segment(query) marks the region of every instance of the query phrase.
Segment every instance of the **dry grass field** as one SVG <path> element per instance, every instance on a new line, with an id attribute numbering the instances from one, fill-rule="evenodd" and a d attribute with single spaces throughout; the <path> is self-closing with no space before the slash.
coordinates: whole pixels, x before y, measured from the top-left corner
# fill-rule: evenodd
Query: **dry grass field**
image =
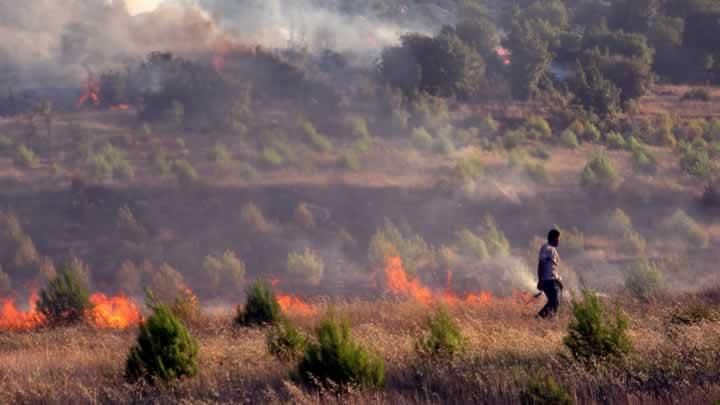
<path id="1" fill-rule="evenodd" d="M 289 377 L 294 364 L 280 362 L 267 353 L 264 329 L 235 327 L 229 316 L 214 315 L 192 324 L 191 331 L 200 341 L 200 373 L 196 378 L 183 380 L 169 386 L 127 385 L 123 378 L 125 356 L 135 337 L 135 330 L 107 331 L 84 326 L 46 331 L 0 334 L 0 402 L 49 404 L 86 403 L 326 403 L 517 403 L 531 376 L 541 370 L 555 377 L 580 404 L 611 403 L 617 404 L 666 403 L 706 404 L 720 397 L 720 376 L 717 365 L 720 360 L 720 326 L 715 322 L 701 322 L 687 327 L 670 322 L 672 312 L 699 299 L 717 309 L 711 297 L 665 297 L 652 303 L 641 303 L 626 299 L 608 300 L 609 305 L 618 305 L 631 318 L 629 331 L 634 352 L 620 364 L 601 364 L 595 369 L 587 369 L 572 361 L 562 343 L 570 311 L 567 302 L 559 319 L 547 322 L 532 319 L 539 303 L 526 304 L 517 298 L 496 299 L 489 303 L 476 306 L 450 307 L 468 341 L 468 352 L 453 361 L 423 360 L 413 351 L 416 339 L 426 332 L 425 321 L 434 309 L 416 302 L 404 301 L 364 301 L 317 304 L 314 316 L 290 316 L 308 333 L 327 309 L 350 321 L 354 338 L 386 359 L 387 387 L 379 392 L 353 389 L 341 394 L 307 389 Z"/>

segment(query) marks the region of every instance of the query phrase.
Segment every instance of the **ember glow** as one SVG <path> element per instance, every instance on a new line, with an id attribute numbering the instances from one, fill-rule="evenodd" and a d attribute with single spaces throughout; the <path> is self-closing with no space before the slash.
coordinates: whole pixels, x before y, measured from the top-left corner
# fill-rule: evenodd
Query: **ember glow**
<path id="1" fill-rule="evenodd" d="M 461 296 L 451 291 L 452 272 L 448 272 L 448 277 L 445 290 L 441 293 L 437 293 L 428 287 L 422 284 L 420 280 L 409 277 L 405 271 L 400 257 L 388 257 L 386 261 L 385 273 L 387 278 L 387 287 L 392 294 L 406 297 L 424 304 L 443 303 L 449 305 L 463 304 L 474 305 L 483 305 L 492 302 L 492 295 L 487 292 L 469 293 Z"/>
<path id="2" fill-rule="evenodd" d="M 138 325 L 142 320 L 141 314 L 135 303 L 130 299 L 123 295 L 108 297 L 104 294 L 100 293 L 95 293 L 90 297 L 90 301 L 94 306 L 90 314 L 90 317 L 95 325 L 100 328 L 117 329 L 124 329 L 129 327 Z"/>
<path id="3" fill-rule="evenodd" d="M 76 103 L 76 108 L 79 109 L 89 104 L 96 107 L 100 105 L 100 99 L 99 95 L 100 91 L 100 87 L 92 74 L 89 74 L 86 84 L 86 88 L 83 93 L 79 98 Z"/>
<path id="4" fill-rule="evenodd" d="M 33 329 L 43 324 L 44 320 L 43 316 L 36 309 L 38 298 L 37 294 L 33 291 L 28 303 L 28 310 L 24 311 L 17 308 L 13 299 L 5 299 L 0 302 L 0 330 L 7 330 L 16 331 Z"/>

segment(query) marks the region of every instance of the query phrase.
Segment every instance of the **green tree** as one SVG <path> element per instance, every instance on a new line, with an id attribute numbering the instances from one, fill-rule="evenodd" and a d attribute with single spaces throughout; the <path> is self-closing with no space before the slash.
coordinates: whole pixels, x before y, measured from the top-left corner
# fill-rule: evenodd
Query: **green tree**
<path id="1" fill-rule="evenodd" d="M 184 325 L 172 312 L 166 305 L 156 305 L 154 309 L 154 314 L 145 322 L 141 325 L 136 344 L 131 348 L 126 361 L 125 377 L 130 382 L 135 382 L 143 378 L 151 384 L 158 380 L 166 382 L 185 376 L 191 377 L 196 375 L 198 371 L 198 343 L 189 333 Z"/>
<path id="2" fill-rule="evenodd" d="M 564 339 L 564 343 L 575 359 L 587 364 L 610 357 L 621 357 L 630 351 L 631 347 L 629 338 L 627 335 L 628 321 L 618 308 L 614 316 L 610 315 L 600 300 L 597 294 L 585 288 L 582 292 L 583 301 L 577 300 L 572 301 L 573 317 L 568 326 L 568 334 Z"/>
<path id="3" fill-rule="evenodd" d="M 239 308 L 235 321 L 238 324 L 246 326 L 273 324 L 277 323 L 282 317 L 281 308 L 273 291 L 270 286 L 258 280 L 248 287 L 246 302 L 244 308 Z"/>
<path id="4" fill-rule="evenodd" d="M 40 292 L 40 299 L 38 303 L 38 310 L 43 315 L 50 325 L 62 325 L 78 323 L 83 321 L 86 312 L 90 310 L 93 306 L 89 299 L 90 295 L 88 287 L 82 276 L 71 266 L 67 264 L 60 269 L 55 278 L 48 283 L 47 287 Z"/>
<path id="5" fill-rule="evenodd" d="M 513 98 L 527 100 L 538 92 L 538 85 L 541 79 L 546 73 L 552 60 L 552 55 L 549 50 L 549 44 L 536 33 L 527 22 L 519 21 L 514 21 L 505 45 L 510 51 L 512 55 L 512 61 L 510 68 Z"/>
<path id="6" fill-rule="evenodd" d="M 356 385 L 368 388 L 379 388 L 383 386 L 385 381 L 385 366 L 382 358 L 366 350 L 352 339 L 348 322 L 338 320 L 331 316 L 322 321 L 316 330 L 316 341 L 309 343 L 298 366 L 297 373 L 299 377 L 305 384 L 312 385 L 330 386 L 335 385 L 342 387 Z"/>

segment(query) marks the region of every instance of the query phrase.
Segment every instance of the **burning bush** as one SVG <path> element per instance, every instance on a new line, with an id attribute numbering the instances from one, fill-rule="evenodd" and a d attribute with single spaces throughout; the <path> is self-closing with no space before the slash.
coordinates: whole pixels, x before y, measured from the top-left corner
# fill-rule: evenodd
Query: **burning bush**
<path id="1" fill-rule="evenodd" d="M 289 274 L 303 283 L 314 286 L 318 285 L 322 279 L 325 265 L 321 257 L 319 257 L 316 253 L 309 249 L 306 249 L 302 252 L 291 252 L 288 257 L 287 262 L 287 270 Z"/>
<path id="2" fill-rule="evenodd" d="M 266 339 L 267 348 L 270 354 L 282 361 L 292 361 L 300 358 L 303 354 L 307 345 L 307 339 L 291 321 L 284 319 L 269 330 Z"/>
<path id="3" fill-rule="evenodd" d="M 627 268 L 625 279 L 625 286 L 634 296 L 642 298 L 648 298 L 659 291 L 664 287 L 665 279 L 664 275 L 658 266 L 647 259 L 643 257 L 638 259 Z"/>
<path id="4" fill-rule="evenodd" d="M 73 266 L 66 264 L 60 270 L 55 279 L 51 280 L 45 289 L 40 292 L 40 300 L 38 304 L 38 308 L 49 324 L 54 326 L 72 324 L 82 322 L 87 311 L 91 309 L 93 305 L 90 301 L 90 293 L 87 285 L 82 276 Z"/>
<path id="5" fill-rule="evenodd" d="M 158 379 L 166 382 L 185 376 L 191 377 L 197 374 L 198 370 L 197 358 L 198 352 L 198 345 L 196 341 L 189 333 L 181 321 L 175 317 L 170 309 L 164 305 L 153 307 L 154 313 L 145 323 L 141 325 L 136 344 L 131 349 L 126 361 L 125 377 L 130 383 L 143 379 L 153 384 Z"/>
<path id="6" fill-rule="evenodd" d="M 239 308 L 235 320 L 237 324 L 248 326 L 271 324 L 277 323 L 282 318 L 281 308 L 273 291 L 270 286 L 258 280 L 247 289 L 247 296 L 244 308 Z"/>
<path id="7" fill-rule="evenodd" d="M 565 387 L 559 384 L 555 378 L 547 374 L 535 374 L 530 380 L 526 388 L 521 393 L 521 404 L 526 405 L 571 405 L 575 403 L 572 397 Z"/>
<path id="8" fill-rule="evenodd" d="M 572 304 L 573 316 L 568 327 L 568 333 L 563 342 L 576 360 L 588 364 L 607 358 L 615 358 L 623 356 L 631 350 L 629 337 L 627 335 L 628 321 L 618 308 L 615 317 L 611 317 L 599 298 L 597 294 L 587 289 L 582 290 L 583 301 L 573 300 Z"/>
<path id="9" fill-rule="evenodd" d="M 387 258 L 394 256 L 399 256 L 402 260 L 405 266 L 405 271 L 411 276 L 415 276 L 422 262 L 431 257 L 432 251 L 425 241 L 419 236 L 405 237 L 395 225 L 390 221 L 386 220 L 384 227 L 378 230 L 373 236 L 370 242 L 369 251 L 369 259 L 373 268 L 384 268 Z"/>
<path id="10" fill-rule="evenodd" d="M 421 357 L 444 358 L 453 358 L 461 354 L 465 351 L 467 343 L 456 322 L 444 308 L 439 308 L 433 316 L 428 319 L 427 324 L 429 331 L 427 335 L 420 338 L 416 343 L 416 349 Z"/>
<path id="11" fill-rule="evenodd" d="M 356 385 L 368 388 L 379 388 L 383 386 L 385 381 L 385 368 L 383 359 L 377 355 L 369 352 L 361 346 L 353 341 L 348 323 L 329 316 L 321 322 L 316 331 L 317 341 L 309 343 L 298 366 L 297 373 L 302 382 L 309 385 L 328 387 L 344 387 Z"/>

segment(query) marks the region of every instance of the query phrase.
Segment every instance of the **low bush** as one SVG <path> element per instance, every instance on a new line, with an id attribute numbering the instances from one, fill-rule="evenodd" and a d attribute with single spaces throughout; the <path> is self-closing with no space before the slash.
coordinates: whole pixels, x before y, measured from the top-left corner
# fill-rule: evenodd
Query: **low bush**
<path id="1" fill-rule="evenodd" d="M 565 147 L 571 149 L 576 149 L 579 145 L 578 141 L 577 136 L 572 130 L 567 129 L 560 135 L 560 144 Z"/>
<path id="2" fill-rule="evenodd" d="M 271 328 L 266 335 L 266 345 L 270 354 L 274 357 L 282 361 L 294 361 L 300 358 L 303 354 L 308 343 L 307 339 L 293 323 L 284 318 Z"/>
<path id="3" fill-rule="evenodd" d="M 194 167 L 186 160 L 176 160 L 173 165 L 173 171 L 179 183 L 183 185 L 189 185 L 194 183 L 197 179 L 198 175 Z"/>
<path id="4" fill-rule="evenodd" d="M 540 163 L 528 163 L 525 167 L 525 172 L 530 179 L 537 183 L 541 185 L 550 184 L 550 177 L 547 172 L 544 165 Z"/>
<path id="5" fill-rule="evenodd" d="M 267 146 L 262 149 L 261 156 L 262 154 L 262 160 L 267 166 L 272 167 L 280 167 L 285 163 L 285 159 L 276 149 L 272 147 Z"/>
<path id="6" fill-rule="evenodd" d="M 537 146 L 537 147 L 532 149 L 530 152 L 530 156 L 531 156 L 537 159 L 544 160 L 549 160 L 551 157 L 550 153 L 549 153 L 545 147 L 541 146 Z"/>
<path id="7" fill-rule="evenodd" d="M 648 298 L 663 289 L 665 283 L 665 279 L 663 274 L 656 264 L 652 263 L 648 259 L 643 257 L 638 259 L 627 268 L 625 276 L 625 286 L 630 293 L 639 298 Z"/>
<path id="8" fill-rule="evenodd" d="M 183 275 L 178 271 L 167 263 L 163 263 L 151 276 L 150 281 L 150 289 L 153 293 L 153 299 L 157 299 L 157 302 L 170 305 L 179 297 L 184 293 L 186 286 Z"/>
<path id="9" fill-rule="evenodd" d="M 490 216 L 486 216 L 483 220 L 482 225 L 483 231 L 485 232 L 484 237 L 485 242 L 488 248 L 488 251 L 491 256 L 497 258 L 510 256 L 510 244 L 504 233 L 498 228 L 494 219 Z"/>
<path id="10" fill-rule="evenodd" d="M 368 250 L 368 255 L 371 266 L 375 269 L 382 269 L 386 266 L 386 261 L 389 257 L 398 256 L 402 259 L 405 271 L 411 276 L 416 276 L 422 262 L 432 258 L 433 253 L 431 248 L 419 235 L 405 236 L 391 221 L 386 220 L 384 226 L 378 229 L 371 239 Z"/>
<path id="11" fill-rule="evenodd" d="M 681 100 L 686 101 L 696 101 L 709 102 L 711 99 L 711 95 L 709 91 L 703 88 L 693 88 L 684 93 L 681 97 Z"/>
<path id="12" fill-rule="evenodd" d="M 707 231 L 683 210 L 678 210 L 669 218 L 665 220 L 664 227 L 667 233 L 668 233 L 673 237 L 677 237 L 688 242 L 690 247 L 697 248 L 704 248 L 708 247 L 710 239 Z"/>
<path id="13" fill-rule="evenodd" d="M 347 170 L 355 171 L 361 169 L 361 163 L 358 154 L 351 150 L 344 152 L 340 158 L 340 166 Z"/>
<path id="14" fill-rule="evenodd" d="M 225 145 L 218 143 L 208 152 L 208 159 L 216 164 L 221 167 L 227 167 L 232 161 L 232 157 L 229 151 Z"/>
<path id="15" fill-rule="evenodd" d="M 134 169 L 130 161 L 126 158 L 126 154 L 121 150 L 116 148 L 110 144 L 105 144 L 98 153 L 90 156 L 90 168 L 91 172 L 94 177 L 107 179 L 111 178 L 115 178 L 123 180 L 129 180 L 134 178 Z"/>
<path id="16" fill-rule="evenodd" d="M 632 220 L 621 208 L 617 208 L 609 214 L 606 218 L 605 223 L 608 231 L 612 234 L 616 236 L 623 236 L 629 231 L 633 231 Z"/>
<path id="17" fill-rule="evenodd" d="M 646 251 L 647 244 L 646 240 L 637 231 L 629 230 L 623 234 L 622 243 L 623 245 L 621 250 L 625 253 L 633 255 L 641 254 Z"/>
<path id="18" fill-rule="evenodd" d="M 491 257 L 485 241 L 479 236 L 467 229 L 464 229 L 457 233 L 457 243 L 458 250 L 462 255 L 473 258 L 480 262 L 487 260 Z"/>
<path id="19" fill-rule="evenodd" d="M 385 381 L 385 368 L 383 359 L 367 350 L 352 340 L 348 322 L 340 321 L 331 316 L 322 321 L 316 330 L 316 340 L 308 344 L 297 368 L 297 374 L 301 381 L 308 385 L 329 388 L 333 387 L 342 388 L 353 386 L 358 386 L 366 388 L 381 388 Z"/>
<path id="20" fill-rule="evenodd" d="M 571 405 L 575 403 L 572 397 L 565 387 L 559 384 L 555 378 L 547 374 L 539 374 L 531 376 L 529 383 L 521 392 L 520 403 L 523 405 Z"/>
<path id="21" fill-rule="evenodd" d="M 690 148 L 684 152 L 680 162 L 681 168 L 690 176 L 698 178 L 710 178 L 715 174 L 716 168 L 714 163 L 707 152 L 704 150 L 698 150 L 694 148 Z"/>
<path id="22" fill-rule="evenodd" d="M 550 137 L 552 134 L 552 130 L 549 124 L 543 117 L 539 116 L 530 116 L 526 121 L 524 126 L 530 138 L 538 139 Z"/>
<path id="23" fill-rule="evenodd" d="M 611 131 L 605 135 L 605 143 L 609 149 L 619 150 L 627 148 L 627 143 L 624 137 L 620 134 L 614 131 Z"/>
<path id="24" fill-rule="evenodd" d="M 597 143 L 602 140 L 602 134 L 598 128 L 592 123 L 586 123 L 585 127 L 581 137 L 583 141 Z"/>
<path id="25" fill-rule="evenodd" d="M 83 321 L 86 312 L 94 307 L 90 301 L 90 293 L 88 287 L 82 276 L 72 266 L 65 264 L 57 274 L 40 293 L 40 297 L 37 308 L 51 326 L 58 326 L 78 323 Z"/>
<path id="26" fill-rule="evenodd" d="M 459 158 L 456 162 L 454 171 L 457 177 L 463 181 L 473 181 L 480 177 L 484 174 L 484 167 L 481 156 L 477 153 L 471 153 L 466 156 Z"/>
<path id="27" fill-rule="evenodd" d="M 311 122 L 305 120 L 302 124 L 302 129 L 304 133 L 309 139 L 314 147 L 321 152 L 330 152 L 333 150 L 333 146 L 329 139 L 324 135 L 318 132 Z"/>
<path id="28" fill-rule="evenodd" d="M 159 305 L 154 308 L 154 314 L 142 324 L 135 345 L 131 348 L 126 361 L 125 378 L 132 383 L 144 378 L 149 384 L 157 381 L 168 382 L 184 376 L 191 377 L 198 373 L 198 343 L 190 334 L 181 321 L 175 317 L 170 309 L 164 305 Z"/>
<path id="29" fill-rule="evenodd" d="M 465 352 L 467 343 L 456 322 L 445 309 L 439 308 L 427 321 L 428 332 L 416 342 L 416 350 L 421 357 L 450 359 L 458 356 Z"/>
<path id="30" fill-rule="evenodd" d="M 152 167 L 158 175 L 163 176 L 169 176 L 172 172 L 173 166 L 172 162 L 168 159 L 166 151 L 162 149 L 158 149 L 152 153 L 150 162 Z"/>
<path id="31" fill-rule="evenodd" d="M 694 301 L 678 307 L 674 308 L 669 315 L 668 320 L 670 324 L 686 326 L 695 325 L 704 322 L 715 322 L 720 318 L 719 314 L 709 305 L 705 303 Z"/>
<path id="32" fill-rule="evenodd" d="M 310 249 L 306 249 L 302 252 L 292 252 L 288 255 L 287 264 L 287 270 L 290 275 L 302 283 L 313 286 L 319 285 L 324 273 L 325 266 L 322 258 Z"/>
<path id="33" fill-rule="evenodd" d="M 584 168 L 581 175 L 581 184 L 584 188 L 605 191 L 612 191 L 617 185 L 619 176 L 611 160 L 605 154 L 597 154 L 590 159 Z"/>
<path id="34" fill-rule="evenodd" d="M 247 288 L 246 296 L 246 302 L 243 308 L 239 308 L 235 320 L 236 323 L 244 326 L 268 325 L 278 323 L 282 317 L 281 308 L 271 287 L 261 281 L 257 281 Z"/>
<path id="35" fill-rule="evenodd" d="M 423 127 L 420 127 L 413 130 L 412 137 L 412 143 L 417 147 L 424 150 L 428 150 L 432 147 L 434 140 L 431 134 Z"/>
<path id="36" fill-rule="evenodd" d="M 503 146 L 506 150 L 511 150 L 516 148 L 520 146 L 525 142 L 527 135 L 523 130 L 517 129 L 515 130 L 507 131 L 502 138 L 502 142 Z"/>
<path id="37" fill-rule="evenodd" d="M 255 232 L 265 233 L 273 231 L 275 228 L 274 224 L 269 221 L 257 205 L 251 202 L 241 206 L 240 215 L 242 222 L 251 227 Z"/>
<path id="38" fill-rule="evenodd" d="M 619 358 L 627 354 L 631 349 L 630 341 L 627 333 L 628 321 L 618 308 L 615 315 L 611 316 L 600 300 L 597 294 L 585 288 L 582 292 L 582 300 L 574 299 L 572 303 L 573 316 L 568 326 L 568 334 L 564 339 L 564 343 L 575 359 L 585 364 L 589 364 L 609 358 Z"/>
<path id="39" fill-rule="evenodd" d="M 294 222 L 300 227 L 307 230 L 310 230 L 316 227 L 316 222 L 313 214 L 309 208 L 307 203 L 303 202 L 300 202 L 295 209 L 293 215 Z"/>
<path id="40" fill-rule="evenodd" d="M 22 144 L 17 147 L 15 162 L 18 166 L 29 168 L 34 167 L 37 161 L 37 158 L 34 152 L 29 148 L 23 144 Z"/>
<path id="41" fill-rule="evenodd" d="M 205 257 L 203 264 L 203 268 L 209 277 L 211 286 L 215 289 L 223 289 L 231 291 L 237 291 L 244 285 L 246 272 L 245 264 L 237 257 L 233 251 L 228 250 L 221 254 L 211 254 Z"/>

